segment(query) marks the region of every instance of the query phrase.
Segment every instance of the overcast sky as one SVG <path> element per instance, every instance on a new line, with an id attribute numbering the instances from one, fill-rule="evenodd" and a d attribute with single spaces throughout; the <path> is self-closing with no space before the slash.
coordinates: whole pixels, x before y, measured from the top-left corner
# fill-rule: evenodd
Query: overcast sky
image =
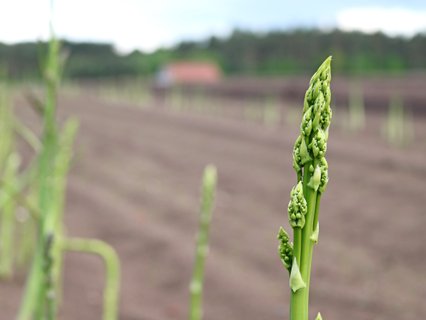
<path id="1" fill-rule="evenodd" d="M 338 27 L 345 30 L 359 30 L 367 32 L 382 31 L 391 35 L 403 35 L 410 36 L 418 32 L 426 32 L 426 0 L 349 0 L 345 1 L 335 0 L 328 1 L 280 0 L 106 0 L 56 0 L 54 4 L 54 28 L 59 37 L 74 40 L 111 42 L 120 50 L 125 52 L 133 49 L 150 50 L 173 44 L 184 39 L 200 39 L 212 35 L 226 36 L 235 27 L 253 30 L 264 30 L 300 27 L 316 27 L 327 28 Z M 50 7 L 50 0 L 0 0 L 0 42 L 12 43 L 22 41 L 45 39 L 48 33 L 48 26 Z"/>

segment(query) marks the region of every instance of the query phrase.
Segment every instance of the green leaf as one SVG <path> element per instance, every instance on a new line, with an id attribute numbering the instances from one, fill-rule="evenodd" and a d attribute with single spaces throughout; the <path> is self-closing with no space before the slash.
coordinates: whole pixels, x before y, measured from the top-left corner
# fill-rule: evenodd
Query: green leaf
<path id="1" fill-rule="evenodd" d="M 322 320 L 322 317 L 320 313 L 318 311 L 318 314 L 315 320 Z"/>

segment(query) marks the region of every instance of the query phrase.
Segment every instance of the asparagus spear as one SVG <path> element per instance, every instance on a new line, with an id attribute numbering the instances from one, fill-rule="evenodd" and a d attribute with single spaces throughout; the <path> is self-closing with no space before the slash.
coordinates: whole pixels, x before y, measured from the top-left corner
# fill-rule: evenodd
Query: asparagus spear
<path id="1" fill-rule="evenodd" d="M 204 268 L 205 262 L 208 252 L 209 231 L 213 208 L 217 181 L 217 171 L 215 167 L 209 164 L 205 169 L 203 178 L 200 214 L 199 221 L 199 229 L 197 238 L 196 253 L 192 280 L 190 286 L 190 295 L 189 318 L 191 320 L 202 320 L 202 294 L 204 274 Z"/>
<path id="2" fill-rule="evenodd" d="M 289 284 L 291 289 L 290 320 L 308 320 L 309 293 L 313 246 L 318 241 L 319 229 L 318 217 L 321 197 L 325 190 L 328 182 L 328 166 L 325 156 L 327 147 L 328 133 L 332 112 L 330 108 L 331 96 L 330 86 L 331 76 L 331 56 L 323 62 L 311 79 L 310 84 L 305 96 L 302 122 L 300 128 L 300 134 L 295 143 L 293 153 L 293 166 L 297 175 L 297 183 L 291 192 L 291 197 L 288 207 L 289 222 L 293 230 L 293 244 L 288 235 L 281 227 L 278 234 L 279 244 L 278 250 L 281 261 L 290 274 Z M 322 319 L 319 314 L 316 319 Z"/>

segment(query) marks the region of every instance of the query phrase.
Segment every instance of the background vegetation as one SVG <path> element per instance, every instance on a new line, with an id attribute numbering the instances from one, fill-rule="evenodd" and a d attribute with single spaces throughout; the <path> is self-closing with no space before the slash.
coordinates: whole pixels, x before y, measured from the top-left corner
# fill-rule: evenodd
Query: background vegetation
<path id="1" fill-rule="evenodd" d="M 231 75 L 278 75 L 306 73 L 313 69 L 322 61 L 323 57 L 332 54 L 335 62 L 333 68 L 335 73 L 351 74 L 374 73 L 401 73 L 414 70 L 426 69 L 426 61 L 423 56 L 426 51 L 426 33 L 419 34 L 411 38 L 389 37 L 381 33 L 369 35 L 357 32 L 345 32 L 337 30 L 326 32 L 315 30 L 274 31 L 263 33 L 236 30 L 226 38 L 211 37 L 203 41 L 184 41 L 171 48 L 163 48 L 151 53 L 137 51 L 124 55 L 118 53 L 110 43 L 80 43 L 63 41 L 63 46 L 70 56 L 64 73 L 65 78 L 91 78 L 133 76 L 151 76 L 164 64 L 175 60 L 188 59 L 213 61 L 219 64 L 225 73 Z M 47 44 L 31 42 L 12 45 L 0 44 L 0 75 L 14 79 L 37 78 L 39 74 L 39 63 L 37 56 L 42 56 Z"/>

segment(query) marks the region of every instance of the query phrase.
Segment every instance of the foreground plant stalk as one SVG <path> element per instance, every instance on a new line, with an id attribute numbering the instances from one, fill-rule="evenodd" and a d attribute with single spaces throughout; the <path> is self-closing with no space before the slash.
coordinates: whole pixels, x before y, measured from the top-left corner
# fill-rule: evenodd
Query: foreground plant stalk
<path id="1" fill-rule="evenodd" d="M 189 320 L 200 320 L 202 317 L 202 295 L 204 272 L 204 268 L 206 257 L 208 253 L 209 228 L 214 204 L 214 200 L 217 181 L 217 172 L 214 166 L 208 165 L 205 170 L 203 178 L 201 204 L 199 223 L 199 228 L 197 240 L 195 261 L 192 280 L 190 284 L 190 301 Z"/>
<path id="2" fill-rule="evenodd" d="M 319 228 L 319 210 L 321 197 L 325 190 L 328 182 L 328 166 L 325 156 L 327 147 L 328 131 L 332 115 L 330 106 L 331 98 L 330 84 L 331 78 L 331 57 L 328 57 L 323 63 L 310 80 L 310 84 L 305 96 L 302 122 L 300 128 L 300 134 L 296 141 L 293 151 L 293 166 L 297 175 L 297 184 L 292 188 L 288 210 L 289 223 L 293 229 L 293 242 L 291 242 L 288 233 L 281 227 L 278 234 L 279 245 L 278 249 L 279 255 L 284 266 L 288 271 L 290 275 L 289 283 L 291 292 L 290 313 L 290 320 L 308 320 L 309 315 L 308 311 L 309 299 L 310 278 L 313 252 L 314 245 L 318 242 Z M 317 319 L 321 319 L 322 315 L 318 314 Z"/>
<path id="3" fill-rule="evenodd" d="M 57 90 L 59 85 L 61 72 L 60 47 L 58 40 L 54 37 L 52 31 L 52 36 L 48 46 L 48 52 L 46 58 L 44 72 L 45 94 L 45 102 L 43 106 L 43 122 L 42 147 L 38 156 L 37 184 L 37 205 L 38 209 L 41 214 L 38 224 L 38 238 L 31 268 L 28 278 L 21 307 L 18 316 L 18 320 L 29 320 L 35 317 L 41 320 L 46 312 L 46 297 L 47 287 L 43 278 L 44 272 L 43 267 L 44 261 L 47 255 L 46 250 L 46 244 L 49 235 L 55 235 L 54 239 L 50 245 L 51 255 L 55 254 L 56 241 L 61 238 L 56 231 L 57 226 L 55 202 L 55 177 L 54 172 L 56 155 L 58 151 L 58 129 L 56 123 L 56 110 Z M 54 272 L 56 260 L 52 256 L 52 263 L 51 271 Z M 52 308 L 57 308 L 53 304 Z"/>
<path id="4" fill-rule="evenodd" d="M 118 256 L 114 249 L 105 242 L 95 239 L 69 238 L 63 240 L 62 245 L 63 250 L 87 253 L 97 255 L 102 258 L 105 266 L 105 285 L 103 293 L 103 320 L 117 320 L 118 318 L 119 295 L 120 289 L 120 264 Z"/>
<path id="5" fill-rule="evenodd" d="M 2 178 L 9 183 L 5 185 L 3 191 L 0 195 L 0 210 L 1 214 L 0 221 L 0 278 L 10 279 L 13 275 L 14 259 L 14 247 L 15 225 L 15 213 L 17 205 L 15 200 L 12 195 L 18 187 L 17 186 L 18 182 L 17 178 L 20 162 L 20 158 L 16 153 L 12 153 L 7 160 L 4 172 Z"/>
<path id="6" fill-rule="evenodd" d="M 120 270 L 118 257 L 113 248 L 98 240 L 68 239 L 65 234 L 65 227 L 63 221 L 67 178 L 73 153 L 73 145 L 79 123 L 74 119 L 67 120 L 62 130 L 58 127 L 56 119 L 56 108 L 58 89 L 63 64 L 60 53 L 60 45 L 53 33 L 48 46 L 44 76 L 45 86 L 45 101 L 42 106 L 43 124 L 43 131 L 40 149 L 37 160 L 37 168 L 35 176 L 37 182 L 35 207 L 37 214 L 37 237 L 31 269 L 28 276 L 23 298 L 17 318 L 19 320 L 53 320 L 57 318 L 61 297 L 61 288 L 64 250 L 80 251 L 98 255 L 103 258 L 106 268 L 103 320 L 114 320 L 118 319 L 119 274 Z"/>

